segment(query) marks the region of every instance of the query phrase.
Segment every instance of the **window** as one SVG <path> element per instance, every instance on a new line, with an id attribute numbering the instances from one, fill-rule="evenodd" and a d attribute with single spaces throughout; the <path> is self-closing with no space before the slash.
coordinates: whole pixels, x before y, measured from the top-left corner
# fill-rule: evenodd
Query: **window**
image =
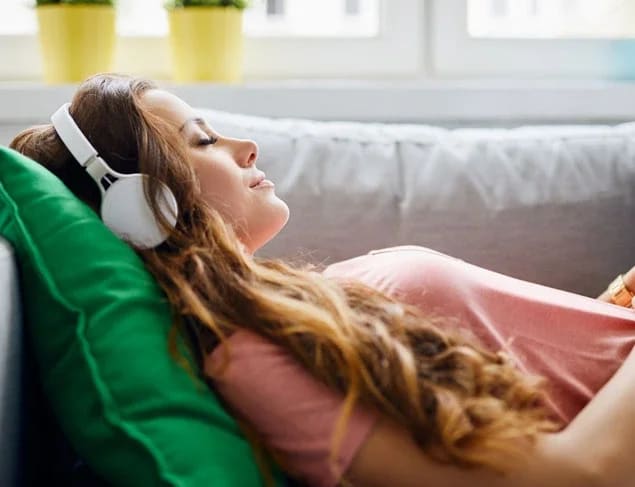
<path id="1" fill-rule="evenodd" d="M 635 33 L 635 2 L 630 0 L 434 0 L 431 21 L 431 65 L 434 73 L 441 76 L 468 77 L 572 78 L 585 79 L 632 77 L 635 68 L 631 61 L 633 54 L 632 41 L 624 38 Z"/>
<path id="2" fill-rule="evenodd" d="M 244 29 L 246 40 L 245 78 L 318 77 L 335 76 L 416 75 L 422 50 L 421 19 L 423 12 L 420 0 L 274 0 L 252 0 L 252 7 L 245 10 Z M 170 65 L 167 37 L 168 31 L 167 15 L 164 6 L 165 0 L 118 0 L 117 30 L 119 35 L 116 70 L 169 79 Z M 0 79 L 12 79 L 39 78 L 41 68 L 37 43 L 37 24 L 34 0 L 3 0 L 10 5 L 3 8 L 3 14 L 0 18 L 0 57 L 10 62 L 0 66 Z M 392 55 L 398 49 L 401 56 Z M 324 56 L 325 48 L 331 54 Z"/>
<path id="3" fill-rule="evenodd" d="M 325 37 L 376 37 L 379 32 L 379 0 L 322 0 L 318 2 L 314 0 L 260 0 L 253 3 L 253 8 L 246 10 L 245 23 L 246 35 L 255 36 Z"/>
<path id="4" fill-rule="evenodd" d="M 618 38 L 633 36 L 635 32 L 635 3 L 631 0 L 468 0 L 468 29 L 470 36 L 484 38 Z"/>
<path id="5" fill-rule="evenodd" d="M 251 8 L 245 10 L 245 32 L 247 36 L 328 37 L 377 37 L 379 24 L 379 0 L 322 0 L 318 2 L 311 0 L 253 0 Z M 165 0 L 118 0 L 118 34 L 125 36 L 165 36 L 168 31 L 167 15 L 164 8 Z M 10 3 L 3 7 L 3 15 L 0 19 L 0 34 L 35 34 L 37 27 L 34 0 L 5 0 Z"/>
<path id="6" fill-rule="evenodd" d="M 36 30 L 35 12 L 33 6 L 35 2 L 30 0 L 5 0 L 1 7 L 3 11 L 3 15 L 0 19 L 0 34 L 11 35 L 30 34 L 34 34 Z"/>
<path id="7" fill-rule="evenodd" d="M 252 0 L 252 7 L 245 11 L 245 79 L 318 78 L 363 78 L 404 79 L 496 77 L 597 79 L 635 77 L 635 0 Z M 164 0 L 118 0 L 118 26 L 119 40 L 116 70 L 169 80 L 170 62 L 167 38 L 168 26 Z M 0 27 L 0 79 L 39 79 L 41 70 L 36 32 L 37 26 L 33 0 L 0 0 L 3 4 Z"/>

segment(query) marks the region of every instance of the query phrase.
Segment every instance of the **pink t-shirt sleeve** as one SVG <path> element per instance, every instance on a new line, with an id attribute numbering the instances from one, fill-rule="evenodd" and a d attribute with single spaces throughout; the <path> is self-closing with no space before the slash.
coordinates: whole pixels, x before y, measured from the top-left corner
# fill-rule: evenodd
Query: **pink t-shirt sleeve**
<path id="1" fill-rule="evenodd" d="M 330 457 L 332 436 L 343 404 L 343 396 L 332 390 L 315 379 L 290 355 L 282 348 L 257 334 L 246 330 L 239 330 L 228 339 L 230 359 L 224 373 L 214 380 L 216 390 L 236 413 L 256 429 L 267 445 L 279 451 L 299 479 L 312 486 L 331 487 L 337 484 L 341 474 L 347 470 L 356 453 L 368 436 L 377 418 L 377 414 L 362 407 L 356 407 L 348 422 L 336 459 L 336 471 L 332 471 Z M 223 347 L 217 347 L 205 360 L 205 370 L 209 374 L 223 363 Z"/>

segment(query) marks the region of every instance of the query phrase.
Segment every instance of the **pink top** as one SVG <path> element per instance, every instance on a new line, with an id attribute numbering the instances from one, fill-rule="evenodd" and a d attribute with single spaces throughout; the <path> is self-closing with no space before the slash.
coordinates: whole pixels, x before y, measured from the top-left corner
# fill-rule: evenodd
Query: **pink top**
<path id="1" fill-rule="evenodd" d="M 323 273 L 328 277 L 339 279 L 356 279 L 419 307 L 427 313 L 448 318 L 447 325 L 470 329 L 488 349 L 506 351 L 521 369 L 546 376 L 550 384 L 548 405 L 556 416 L 568 423 L 618 368 L 635 343 L 635 311 L 583 296 L 531 283 L 486 270 L 440 253 L 416 246 L 403 246 L 379 250 L 331 266 Z M 315 380 L 281 348 L 251 332 L 241 331 L 230 337 L 231 361 L 226 373 L 215 382 L 218 391 L 233 409 L 257 428 L 269 445 L 283 452 L 291 465 L 309 485 L 334 486 L 368 435 L 376 419 L 376 413 L 358 408 L 350 421 L 337 461 L 338 471 L 334 472 L 328 467 L 330 440 L 343 398 Z M 222 349 L 218 348 L 207 357 L 206 371 L 222 360 Z"/>

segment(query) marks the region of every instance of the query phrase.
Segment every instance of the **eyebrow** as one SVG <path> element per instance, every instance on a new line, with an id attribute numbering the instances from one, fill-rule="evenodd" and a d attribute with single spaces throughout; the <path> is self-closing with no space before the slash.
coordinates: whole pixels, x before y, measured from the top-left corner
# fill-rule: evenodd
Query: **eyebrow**
<path id="1" fill-rule="evenodd" d="M 193 122 L 201 127 L 206 125 L 206 123 L 204 119 L 200 117 L 194 117 L 185 121 L 181 127 L 179 128 L 179 132 L 182 132 L 185 127 L 188 123 Z"/>

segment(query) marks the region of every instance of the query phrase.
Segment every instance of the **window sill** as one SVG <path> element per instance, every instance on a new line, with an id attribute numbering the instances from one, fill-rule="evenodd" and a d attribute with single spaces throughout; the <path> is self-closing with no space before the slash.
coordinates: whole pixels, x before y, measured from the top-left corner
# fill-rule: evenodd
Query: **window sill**
<path id="1" fill-rule="evenodd" d="M 434 123 L 449 125 L 473 125 L 477 124 L 504 125 L 524 123 L 616 123 L 635 120 L 635 83 L 611 81 L 571 81 L 451 80 L 444 81 L 300 80 L 282 80 L 278 81 L 248 81 L 241 85 L 199 84 L 178 85 L 163 81 L 162 86 L 185 99 L 193 106 L 262 116 L 304 118 L 319 120 L 346 120 L 388 122 Z M 75 85 L 49 86 L 37 83 L 0 82 L 0 124 L 43 123 L 57 107 L 70 99 L 75 89 Z"/>

